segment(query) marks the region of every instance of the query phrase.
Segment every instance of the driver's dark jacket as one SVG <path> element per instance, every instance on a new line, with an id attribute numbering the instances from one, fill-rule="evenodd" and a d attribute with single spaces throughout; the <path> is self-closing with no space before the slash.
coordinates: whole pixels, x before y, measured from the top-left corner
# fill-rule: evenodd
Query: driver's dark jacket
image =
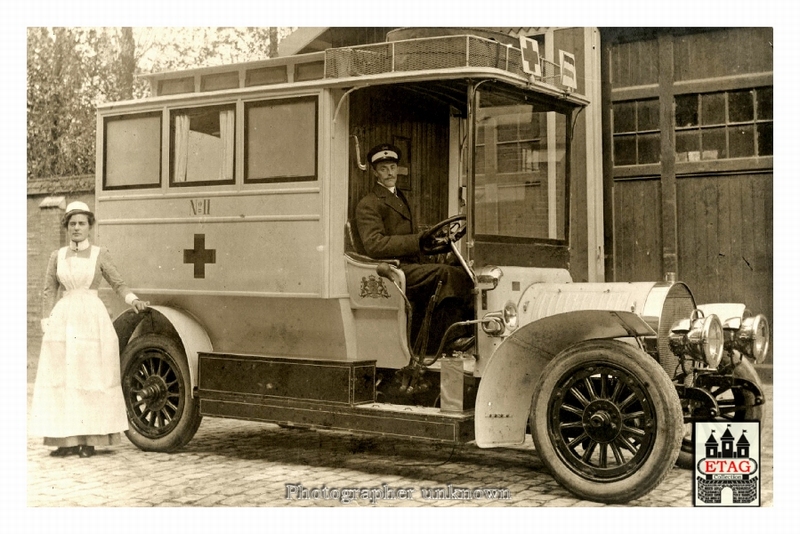
<path id="1" fill-rule="evenodd" d="M 399 196 L 395 196 L 388 188 L 376 183 L 372 191 L 360 200 L 356 209 L 356 219 L 357 229 L 367 255 L 376 259 L 396 258 L 404 262 L 416 263 L 420 261 L 419 235 L 414 232 L 413 222 L 410 208 L 401 191 L 397 189 Z"/>
<path id="2" fill-rule="evenodd" d="M 427 352 L 431 353 L 437 349 L 447 327 L 455 322 L 471 317 L 471 281 L 463 268 L 439 263 L 421 263 L 421 253 L 419 243 L 419 234 L 415 233 L 410 209 L 402 193 L 398 190 L 399 197 L 380 184 L 375 184 L 372 191 L 361 199 L 356 208 L 356 226 L 366 253 L 374 259 L 399 258 L 406 280 L 406 293 L 415 310 L 411 327 L 411 338 L 416 340 L 428 301 L 440 284 L 436 308 L 431 319 L 431 332 Z"/>
<path id="3" fill-rule="evenodd" d="M 402 192 L 398 191 L 398 197 L 385 187 L 376 183 L 371 192 L 361 199 L 356 208 L 356 224 L 361 241 L 368 256 L 377 259 L 387 259 L 392 258 L 400 260 L 402 269 L 406 277 L 406 292 L 411 300 L 421 299 L 424 303 L 433 294 L 438 282 L 444 283 L 439 292 L 439 300 L 456 297 L 469 301 L 471 293 L 471 281 L 462 267 L 422 261 L 418 233 L 414 233 L 411 212 Z"/>

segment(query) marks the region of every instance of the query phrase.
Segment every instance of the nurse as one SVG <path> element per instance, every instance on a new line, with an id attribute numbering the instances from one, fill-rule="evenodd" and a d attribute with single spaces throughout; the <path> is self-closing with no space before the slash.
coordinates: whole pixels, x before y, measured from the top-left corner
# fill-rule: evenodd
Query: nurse
<path id="1" fill-rule="evenodd" d="M 44 437 L 44 445 L 57 447 L 50 456 L 66 456 L 75 454 L 84 459 L 95 454 L 95 447 L 120 444 L 120 433 L 129 429 L 120 378 L 120 364 L 118 339 L 107 310 L 96 290 L 104 278 L 119 296 L 138 313 L 149 306 L 128 289 L 113 263 L 108 250 L 91 244 L 89 238 L 95 223 L 95 216 L 84 202 L 73 202 L 68 205 L 62 221 L 69 239 L 69 245 L 53 252 L 48 264 L 43 293 L 42 318 L 43 338 L 33 395 L 30 425 L 30 434 Z"/>

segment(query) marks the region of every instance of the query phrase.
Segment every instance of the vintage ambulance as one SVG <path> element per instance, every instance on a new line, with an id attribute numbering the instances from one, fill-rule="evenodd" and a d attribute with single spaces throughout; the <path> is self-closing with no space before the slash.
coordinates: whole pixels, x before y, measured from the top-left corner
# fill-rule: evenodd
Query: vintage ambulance
<path id="1" fill-rule="evenodd" d="M 579 497 L 605 502 L 628 502 L 655 489 L 675 463 L 691 464 L 691 421 L 758 418 L 765 398 L 752 364 L 764 358 L 770 341 L 767 319 L 735 303 L 698 306 L 686 284 L 674 280 L 631 283 L 573 283 L 569 271 L 570 202 L 582 184 L 572 182 L 574 124 L 590 101 L 574 91 L 575 63 L 570 51 L 538 55 L 534 41 L 485 32 L 403 30 L 391 32 L 386 42 L 225 66 L 149 75 L 151 98 L 100 105 L 97 120 L 97 241 L 111 250 L 139 297 L 152 303 L 147 313 L 122 312 L 115 318 L 132 442 L 146 451 L 172 451 L 188 443 L 206 415 L 453 444 L 472 442 L 484 448 L 521 444 L 530 432 L 538 455 L 559 482 Z M 444 252 L 467 272 L 474 285 L 475 316 L 461 325 L 473 327 L 477 342 L 451 349 L 443 342 L 434 354 L 419 353 L 409 331 L 410 315 L 428 312 L 407 306 L 404 275 L 394 262 L 366 257 L 352 220 L 357 202 L 375 183 L 364 156 L 371 145 L 387 142 L 402 148 L 399 187 L 406 192 L 432 262 Z"/>

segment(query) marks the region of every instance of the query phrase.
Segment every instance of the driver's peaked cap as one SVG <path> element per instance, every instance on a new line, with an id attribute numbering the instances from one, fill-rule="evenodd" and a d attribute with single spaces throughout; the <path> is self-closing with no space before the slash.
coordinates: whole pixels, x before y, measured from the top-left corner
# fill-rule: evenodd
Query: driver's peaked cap
<path id="1" fill-rule="evenodd" d="M 367 158 L 371 166 L 375 167 L 379 163 L 385 161 L 393 161 L 398 164 L 401 156 L 401 153 L 399 149 L 393 145 L 389 144 L 380 144 L 372 148 L 367 154 Z"/>

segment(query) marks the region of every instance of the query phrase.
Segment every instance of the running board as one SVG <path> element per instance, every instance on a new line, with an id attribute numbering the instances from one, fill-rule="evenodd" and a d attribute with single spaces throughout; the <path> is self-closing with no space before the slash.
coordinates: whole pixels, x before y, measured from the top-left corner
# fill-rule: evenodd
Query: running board
<path id="1" fill-rule="evenodd" d="M 351 406 L 321 402 L 312 402 L 290 399 L 205 391 L 198 389 L 197 394 L 200 401 L 200 413 L 206 416 L 275 423 L 288 426 L 349 432 L 457 444 L 467 443 L 474 440 L 474 412 L 445 413 L 436 408 L 431 408 L 375 403 Z"/>

